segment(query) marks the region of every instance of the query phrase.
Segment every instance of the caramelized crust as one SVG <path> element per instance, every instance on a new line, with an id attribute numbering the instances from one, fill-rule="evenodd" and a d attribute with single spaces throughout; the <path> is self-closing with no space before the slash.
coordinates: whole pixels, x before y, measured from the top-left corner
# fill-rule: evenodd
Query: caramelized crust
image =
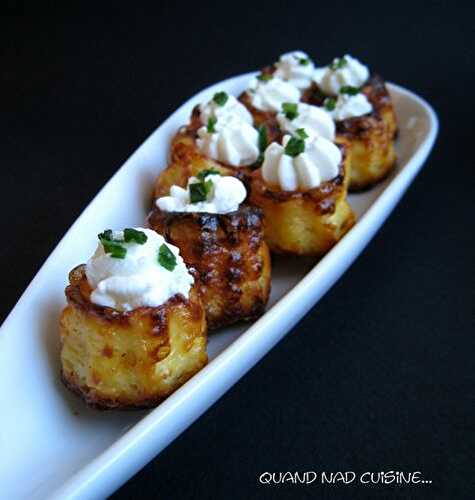
<path id="1" fill-rule="evenodd" d="M 355 220 L 352 210 L 347 201 L 345 180 L 348 156 L 344 155 L 343 161 L 340 167 L 340 174 L 330 181 L 322 183 L 319 187 L 305 191 L 281 191 L 276 187 L 267 185 L 259 171 L 254 172 L 251 182 L 250 202 L 263 209 L 266 221 L 265 228 L 265 239 L 271 251 L 275 253 L 284 254 L 316 256 L 321 257 L 338 242 L 354 224 Z"/>
<path id="2" fill-rule="evenodd" d="M 206 324 L 204 311 L 196 287 L 191 288 L 189 299 L 177 294 L 159 307 L 143 307 L 127 312 L 120 312 L 111 308 L 98 306 L 90 301 L 90 288 L 85 275 L 85 269 L 82 264 L 70 272 L 70 284 L 65 291 L 68 304 L 63 311 L 60 322 L 62 378 L 66 386 L 83 398 L 88 405 L 103 409 L 135 409 L 155 406 L 178 388 L 207 363 L 206 344 Z"/>
<path id="3" fill-rule="evenodd" d="M 391 172 L 396 162 L 396 156 L 394 148 L 394 142 L 397 131 L 397 122 L 390 96 L 387 90 L 383 79 L 377 75 L 372 75 L 362 90 L 373 106 L 373 110 L 370 114 L 359 117 L 350 118 L 336 123 L 337 127 L 337 142 L 344 139 L 348 142 L 351 148 L 351 159 L 349 187 L 350 191 L 355 191 L 367 189 L 383 179 Z M 315 85 L 303 94 L 302 101 L 322 107 L 325 97 Z"/>
<path id="4" fill-rule="evenodd" d="M 198 271 L 200 289 L 209 328 L 216 328 L 243 320 L 249 320 L 257 317 L 263 313 L 269 297 L 271 266 L 268 248 L 263 239 L 263 222 L 261 209 L 253 207 L 241 206 L 238 211 L 226 214 L 164 212 L 156 208 L 149 214 L 149 223 L 152 228 L 161 234 L 171 243 L 180 248 L 180 253 L 187 264 Z"/>

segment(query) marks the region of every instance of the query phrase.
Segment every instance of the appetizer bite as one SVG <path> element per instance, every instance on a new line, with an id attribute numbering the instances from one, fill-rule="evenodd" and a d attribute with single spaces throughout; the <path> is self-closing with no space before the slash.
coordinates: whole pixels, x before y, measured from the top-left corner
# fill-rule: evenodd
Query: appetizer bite
<path id="1" fill-rule="evenodd" d="M 256 317 L 263 313 L 269 297 L 271 266 L 269 252 L 263 236 L 263 219 L 262 212 L 259 208 L 242 205 L 247 195 L 244 184 L 238 179 L 232 176 L 224 176 L 214 170 L 201 171 L 197 176 L 188 179 L 186 189 L 176 185 L 171 187 L 169 194 L 157 199 L 148 219 L 150 226 L 179 248 L 186 263 L 198 271 L 198 285 L 206 312 L 206 316 L 209 328 L 216 328 L 242 320 L 248 320 Z"/>
<path id="2" fill-rule="evenodd" d="M 296 129 L 294 135 L 285 135 L 281 144 L 274 142 L 269 145 L 265 151 L 262 167 L 252 174 L 250 203 L 263 209 L 265 217 L 265 238 L 271 250 L 276 253 L 299 255 L 322 256 L 351 228 L 355 220 L 350 206 L 347 201 L 345 179 L 347 174 L 348 162 L 344 146 L 335 144 L 330 140 L 315 134 L 309 134 L 303 129 Z"/>
<path id="3" fill-rule="evenodd" d="M 186 266 L 176 247 L 165 242 L 163 237 L 150 229 L 128 228 L 121 231 L 107 230 L 100 234 L 97 250 L 87 263 L 72 270 L 69 276 L 70 283 L 65 292 L 68 303 L 61 316 L 60 325 L 62 378 L 67 387 L 79 395 L 91 406 L 106 409 L 110 408 L 129 409 L 155 406 L 180 386 L 207 363 L 205 314 L 194 278 Z"/>
<path id="4" fill-rule="evenodd" d="M 192 113 L 190 124 L 180 129 L 172 141 L 170 157 L 170 164 L 160 175 L 157 181 L 155 193 L 157 197 L 167 195 L 174 184 L 185 188 L 189 178 L 204 170 L 214 169 L 226 175 L 235 176 L 245 181 L 255 165 L 260 153 L 259 146 L 259 132 L 254 128 L 252 116 L 247 110 L 235 97 L 224 92 L 217 92 L 210 101 L 195 107 Z"/>
<path id="5" fill-rule="evenodd" d="M 348 54 L 341 58 L 337 58 L 328 66 L 315 69 L 314 74 L 315 83 L 303 93 L 303 101 L 324 108 L 336 122 L 337 141 L 345 139 L 351 148 L 351 156 L 349 174 L 349 190 L 361 190 L 370 187 L 388 175 L 396 161 L 394 142 L 397 130 L 397 123 L 391 100 L 383 79 L 376 75 L 371 75 L 367 67 Z"/>

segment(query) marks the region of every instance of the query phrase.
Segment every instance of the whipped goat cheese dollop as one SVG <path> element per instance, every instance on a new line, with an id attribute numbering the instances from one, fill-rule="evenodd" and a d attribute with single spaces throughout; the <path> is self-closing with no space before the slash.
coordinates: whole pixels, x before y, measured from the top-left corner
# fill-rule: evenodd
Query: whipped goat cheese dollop
<path id="1" fill-rule="evenodd" d="M 177 247 L 165 242 L 164 238 L 153 230 L 139 227 L 132 230 L 144 235 L 138 241 L 132 240 L 126 241 L 127 229 L 123 231 L 106 231 L 100 235 L 100 242 L 95 253 L 86 264 L 86 276 L 92 291 L 90 298 L 93 303 L 101 306 L 110 307 L 120 311 L 128 311 L 144 306 L 157 307 L 163 304 L 170 298 L 177 294 L 181 294 L 188 299 L 190 289 L 194 281 L 181 256 Z M 106 232 L 110 234 L 105 237 Z"/>
<path id="2" fill-rule="evenodd" d="M 277 115 L 278 122 L 282 130 L 292 135 L 299 129 L 304 129 L 309 137 L 321 136 L 331 141 L 335 140 L 335 123 L 329 113 L 323 109 L 319 107 L 303 103 L 284 103 L 281 110 Z"/>
<path id="3" fill-rule="evenodd" d="M 335 178 L 338 174 L 342 156 L 338 147 L 332 142 L 320 136 L 310 137 L 301 143 L 295 141 L 303 141 L 287 135 L 283 137 L 282 145 L 275 143 L 270 144 L 265 151 L 262 169 L 262 176 L 266 183 L 272 186 L 277 186 L 284 191 L 306 190 L 318 187 L 323 182 Z"/>
<path id="4" fill-rule="evenodd" d="M 235 167 L 251 165 L 256 162 L 259 155 L 258 138 L 258 131 L 249 123 L 231 115 L 227 115 L 216 119 L 211 118 L 207 125 L 198 129 L 196 142 L 197 146 L 204 154 L 213 159 Z"/>
<path id="5" fill-rule="evenodd" d="M 335 121 L 341 121 L 350 118 L 362 116 L 371 112 L 374 108 L 367 98 L 366 95 L 360 92 L 355 95 L 340 94 L 329 111 L 327 108 L 326 111 Z"/>
<path id="6" fill-rule="evenodd" d="M 252 116 L 245 106 L 241 103 L 233 96 L 224 92 L 216 92 L 212 99 L 207 102 L 199 105 L 200 119 L 203 125 L 207 125 L 210 119 L 220 120 L 222 118 L 226 118 L 233 117 L 252 125 L 253 121 Z"/>
<path id="7" fill-rule="evenodd" d="M 280 78 L 269 75 L 261 75 L 252 79 L 249 85 L 247 92 L 250 96 L 252 105 L 257 109 L 263 111 L 276 112 L 280 111 L 281 107 L 284 102 L 299 102 L 301 94 L 299 89 L 290 83 Z"/>
<path id="8" fill-rule="evenodd" d="M 302 90 L 307 88 L 312 84 L 314 71 L 315 67 L 313 62 L 305 52 L 301 51 L 293 51 L 282 55 L 281 55 L 278 62 L 274 65 L 276 69 L 273 75 L 276 77 L 286 81 L 298 88 Z"/>
<path id="9" fill-rule="evenodd" d="M 236 211 L 247 196 L 246 188 L 240 180 L 232 176 L 222 176 L 218 173 L 208 173 L 200 178 L 196 177 L 190 177 L 186 189 L 176 185 L 171 187 L 169 196 L 160 197 L 156 201 L 156 206 L 161 210 L 169 212 L 203 212 L 219 214 L 224 214 Z"/>
<path id="10" fill-rule="evenodd" d="M 342 87 L 360 87 L 366 82 L 369 77 L 369 69 L 355 58 L 349 55 L 345 55 L 344 57 L 335 59 L 331 64 L 325 67 L 315 69 L 314 74 L 314 79 L 318 86 L 325 94 L 335 96 L 339 94 Z"/>

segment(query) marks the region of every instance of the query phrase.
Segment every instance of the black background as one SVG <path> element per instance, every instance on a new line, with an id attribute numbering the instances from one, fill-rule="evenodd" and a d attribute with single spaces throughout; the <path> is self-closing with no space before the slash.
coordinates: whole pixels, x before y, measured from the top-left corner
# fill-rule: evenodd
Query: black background
<path id="1" fill-rule="evenodd" d="M 188 430 L 113 496 L 117 498 L 346 498 L 376 496 L 384 498 L 473 498 L 474 441 L 473 304 L 474 209 L 473 157 L 475 100 L 473 8 L 463 8 L 455 2 L 369 3 L 351 2 L 275 3 L 226 3 L 162 6 L 157 2 L 140 7 L 111 7 L 99 12 L 98 7 L 10 10 L 2 15 L 0 100 L 2 251 L 1 319 L 5 317 L 49 253 L 93 196 L 152 130 L 186 99 L 211 83 L 263 66 L 285 51 L 302 48 L 321 64 L 349 51 L 386 77 L 424 96 L 436 109 L 442 124 L 436 146 L 425 167 L 392 216 L 350 270 L 289 335 L 238 384 Z M 380 471 L 388 470 L 421 471 L 433 484 L 407 487 L 259 486 L 258 477 L 263 471 Z"/>

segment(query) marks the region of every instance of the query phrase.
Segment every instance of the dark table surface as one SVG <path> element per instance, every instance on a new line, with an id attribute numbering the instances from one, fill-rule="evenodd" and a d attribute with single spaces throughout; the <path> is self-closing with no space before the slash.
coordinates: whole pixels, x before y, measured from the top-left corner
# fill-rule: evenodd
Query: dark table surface
<path id="1" fill-rule="evenodd" d="M 142 141 L 186 98 L 212 83 L 262 66 L 289 49 L 302 48 L 321 64 L 348 51 L 390 79 L 424 96 L 438 112 L 441 126 L 436 146 L 424 169 L 385 225 L 343 278 L 269 355 L 180 437 L 116 493 L 113 498 L 368 498 L 474 498 L 474 273 L 474 125 L 475 101 L 473 8 L 464 10 L 454 2 L 347 4 L 339 2 L 287 5 L 218 3 L 157 7 L 153 8 L 71 10 L 66 8 L 8 11 L 1 20 L 1 211 L 3 218 L 1 316 L 3 320 L 49 253 L 93 196 Z M 308 471 L 421 471 L 431 485 L 370 487 L 318 485 L 300 486 L 259 486 L 258 477 L 264 471 Z"/>

